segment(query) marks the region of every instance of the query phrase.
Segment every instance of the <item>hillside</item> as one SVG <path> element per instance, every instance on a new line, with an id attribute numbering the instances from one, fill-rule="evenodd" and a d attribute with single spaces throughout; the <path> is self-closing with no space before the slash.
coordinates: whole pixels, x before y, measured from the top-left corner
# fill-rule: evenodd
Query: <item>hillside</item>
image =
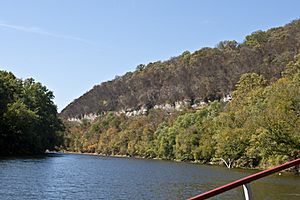
<path id="1" fill-rule="evenodd" d="M 236 85 L 236 89 L 232 93 L 232 100 L 226 103 L 215 101 L 196 109 L 187 109 L 170 113 L 163 109 L 150 109 L 148 115 L 139 115 L 128 117 L 124 114 L 117 115 L 113 112 L 108 112 L 99 116 L 94 121 L 84 120 L 77 122 L 65 121 L 66 130 L 64 136 L 65 145 L 63 150 L 75 152 L 85 152 L 103 155 L 117 155 L 185 161 L 190 161 L 223 165 L 223 161 L 229 167 L 268 168 L 299 158 L 300 152 L 300 53 L 294 61 L 290 62 L 282 73 L 282 77 L 275 81 L 270 83 L 261 75 L 254 73 L 243 74 Z"/>
<path id="2" fill-rule="evenodd" d="M 238 43 L 235 41 L 225 41 L 221 42 L 214 48 L 203 48 L 192 53 L 186 51 L 181 55 L 164 62 L 159 61 L 147 64 L 137 66 L 136 72 L 129 72 L 124 75 L 113 80 L 97 85 L 92 89 L 71 103 L 61 112 L 61 116 L 66 118 L 77 117 L 79 118 L 86 114 L 95 113 L 95 114 L 107 111 L 119 111 L 123 109 L 137 109 L 142 107 L 151 108 L 157 105 L 168 103 L 172 104 L 178 101 L 189 100 L 191 103 L 205 101 L 212 101 L 223 97 L 233 91 L 237 82 L 242 74 L 249 72 L 254 72 L 263 75 L 267 81 L 272 82 L 279 78 L 285 66 L 299 53 L 300 45 L 300 20 L 296 20 L 284 26 L 264 31 L 257 31 L 246 37 L 243 43 Z"/>

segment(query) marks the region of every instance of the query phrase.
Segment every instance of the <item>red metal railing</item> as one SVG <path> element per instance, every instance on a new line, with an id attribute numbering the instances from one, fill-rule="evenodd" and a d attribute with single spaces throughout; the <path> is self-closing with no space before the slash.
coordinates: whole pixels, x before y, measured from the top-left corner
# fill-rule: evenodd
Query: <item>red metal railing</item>
<path id="1" fill-rule="evenodd" d="M 251 182 L 261 178 L 265 177 L 274 173 L 279 172 L 281 171 L 300 164 L 300 158 L 297 159 L 281 165 L 268 170 L 262 171 L 257 173 L 238 180 L 225 185 L 209 191 L 194 197 L 190 198 L 190 200 L 201 200 L 209 198 L 217 195 L 237 187 L 242 186 L 244 187 L 245 197 L 247 199 L 251 199 L 246 193 L 249 188 L 248 184 Z M 251 197 L 251 193 L 250 191 L 250 195 Z"/>

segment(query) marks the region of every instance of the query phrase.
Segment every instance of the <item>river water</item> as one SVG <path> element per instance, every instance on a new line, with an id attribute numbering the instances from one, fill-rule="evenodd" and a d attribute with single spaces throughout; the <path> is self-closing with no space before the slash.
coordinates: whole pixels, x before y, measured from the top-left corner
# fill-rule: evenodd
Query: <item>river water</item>
<path id="1" fill-rule="evenodd" d="M 5 158 L 0 159 L 0 200 L 43 199 L 47 200 L 68 199 L 72 200 L 107 199 L 185 199 L 234 180 L 256 172 L 255 170 L 242 170 L 236 169 L 232 170 L 222 167 L 154 160 L 125 158 L 106 157 L 86 155 L 62 154 L 47 154 L 46 156 L 40 157 L 14 158 Z M 254 199 L 273 200 L 281 199 L 300 200 L 300 177 L 289 174 L 275 175 L 257 181 L 251 184 L 254 195 Z M 241 187 L 228 192 L 211 199 L 243 199 L 243 192 Z"/>

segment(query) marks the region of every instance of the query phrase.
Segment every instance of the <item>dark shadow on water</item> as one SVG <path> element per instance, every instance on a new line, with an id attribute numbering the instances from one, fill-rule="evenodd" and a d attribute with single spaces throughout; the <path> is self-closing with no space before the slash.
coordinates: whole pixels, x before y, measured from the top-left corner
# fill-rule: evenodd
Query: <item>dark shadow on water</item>
<path id="1" fill-rule="evenodd" d="M 45 154 L 36 155 L 32 155 L 16 156 L 0 156 L 0 163 L 1 161 L 14 160 L 25 160 L 23 161 L 30 160 L 41 160 L 53 157 L 62 157 L 63 155 L 64 154 L 56 153 L 43 153 Z"/>
<path id="2" fill-rule="evenodd" d="M 44 156 L 47 157 L 62 157 L 66 154 L 60 153 L 45 153 Z"/>

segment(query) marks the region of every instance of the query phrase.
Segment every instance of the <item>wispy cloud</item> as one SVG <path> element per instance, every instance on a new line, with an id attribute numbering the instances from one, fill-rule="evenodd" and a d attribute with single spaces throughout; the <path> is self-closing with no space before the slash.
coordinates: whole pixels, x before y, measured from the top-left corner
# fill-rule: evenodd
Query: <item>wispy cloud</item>
<path id="1" fill-rule="evenodd" d="M 29 27 L 16 25 L 3 22 L 0 21 L 0 27 L 8 29 L 12 29 L 18 31 L 25 32 L 42 35 L 51 37 L 63 39 L 72 40 L 84 43 L 91 45 L 95 45 L 95 43 L 87 39 L 79 37 L 68 35 L 58 34 L 53 32 L 47 31 L 43 29 L 35 27 Z"/>

